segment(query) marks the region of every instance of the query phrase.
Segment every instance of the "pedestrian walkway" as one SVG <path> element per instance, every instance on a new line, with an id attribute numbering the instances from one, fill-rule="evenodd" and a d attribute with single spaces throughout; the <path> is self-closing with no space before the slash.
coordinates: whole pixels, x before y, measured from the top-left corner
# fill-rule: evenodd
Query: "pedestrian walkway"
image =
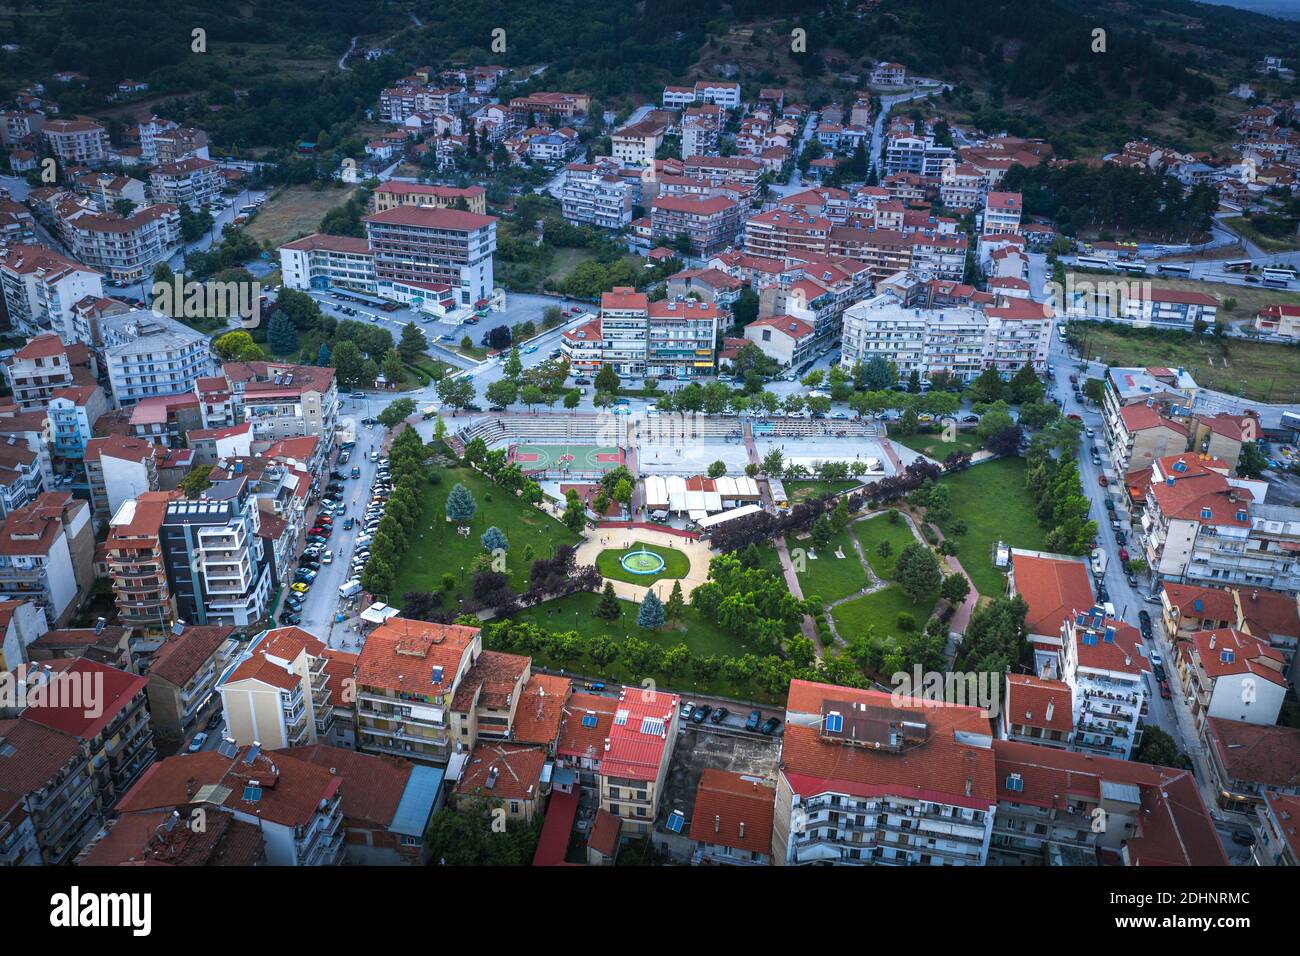
<path id="1" fill-rule="evenodd" d="M 707 580 L 712 553 L 710 547 L 704 542 L 645 528 L 601 528 L 588 534 L 577 548 L 575 559 L 577 565 L 596 565 L 598 555 L 603 551 L 613 549 L 626 550 L 630 545 L 642 542 L 679 551 L 688 557 L 690 567 L 686 576 L 680 579 L 661 578 L 648 586 L 607 578 L 620 598 L 640 603 L 652 588 L 661 599 L 666 599 L 675 581 L 680 580 L 684 597 L 688 599 L 693 590 Z"/>

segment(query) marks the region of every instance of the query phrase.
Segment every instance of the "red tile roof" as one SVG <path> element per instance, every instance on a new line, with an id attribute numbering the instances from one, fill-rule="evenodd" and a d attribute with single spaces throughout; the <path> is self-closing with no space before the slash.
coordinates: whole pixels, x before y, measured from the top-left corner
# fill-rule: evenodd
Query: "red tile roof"
<path id="1" fill-rule="evenodd" d="M 326 769 L 330 776 L 341 780 L 342 811 L 348 821 L 386 828 L 392 823 L 414 766 L 411 762 L 395 756 L 363 754 L 352 750 L 317 744 L 286 749 L 276 753 L 282 753 Z"/>
<path id="2" fill-rule="evenodd" d="M 676 695 L 653 691 L 624 688 L 618 702 L 602 762 L 602 773 L 607 776 L 644 781 L 656 780 L 666 747 L 671 750 L 670 732 L 672 724 L 677 714 L 680 698 Z"/>
<path id="3" fill-rule="evenodd" d="M 170 637 L 156 650 L 149 663 L 149 675 L 158 677 L 178 686 L 184 685 L 233 633 L 233 628 L 228 626 L 186 626 L 179 637 Z"/>
<path id="4" fill-rule="evenodd" d="M 508 800 L 535 800 L 539 796 L 542 772 L 546 761 L 545 749 L 537 747 L 524 747 L 507 744 L 490 744 L 481 742 L 475 746 L 454 791 L 459 795 Z"/>
<path id="5" fill-rule="evenodd" d="M 730 847 L 737 850 L 770 855 L 774 809 L 775 789 L 771 782 L 749 775 L 730 772 L 714 768 L 704 768 L 697 787 L 689 835 L 691 839 L 701 843 Z"/>
<path id="6" fill-rule="evenodd" d="M 1300 819 L 1300 796 L 1284 794 L 1266 790 L 1264 797 L 1267 805 L 1278 822 L 1282 836 L 1289 846 L 1292 858 L 1300 858 L 1300 827 L 1297 823 Z"/>
<path id="7" fill-rule="evenodd" d="M 430 206 L 402 205 L 381 212 L 366 216 L 365 221 L 370 223 L 403 225 L 422 228 L 463 232 L 472 232 L 496 223 L 496 218 L 464 211 Z"/>
<path id="8" fill-rule="evenodd" d="M 1292 790 L 1300 787 L 1300 729 L 1277 725 L 1260 725 L 1212 717 L 1207 720 L 1207 736 L 1219 762 L 1232 780 L 1260 786 Z"/>
<path id="9" fill-rule="evenodd" d="M 254 866 L 264 861 L 264 842 L 260 829 L 254 824 L 237 820 L 229 812 L 209 812 L 202 830 L 192 829 L 170 809 L 119 814 L 107 834 L 100 838 L 79 862 L 81 866 L 161 865 L 166 866 Z"/>
<path id="10" fill-rule="evenodd" d="M 1121 407 L 1120 414 L 1127 430 L 1133 432 L 1161 427 L 1165 427 L 1179 434 L 1185 438 L 1189 434 L 1186 428 L 1180 424 L 1161 415 L 1154 407 L 1141 403 Z"/>
<path id="11" fill-rule="evenodd" d="M 511 740 L 520 743 L 552 745 L 557 741 L 566 705 L 572 692 L 572 683 L 566 678 L 543 674 L 532 674 L 524 688 L 516 709 Z"/>
<path id="12" fill-rule="evenodd" d="M 91 740 L 114 720 L 146 686 L 147 678 L 129 673 L 86 658 L 78 658 L 74 660 L 45 662 L 56 671 L 94 687 L 95 698 L 84 696 L 81 702 L 57 701 L 61 706 L 55 706 L 51 703 L 31 704 L 22 712 L 22 719 L 32 721 L 82 740 Z M 85 707 L 85 700 L 95 700 L 96 707 Z"/>
<path id="13" fill-rule="evenodd" d="M 1023 598 L 1029 606 L 1026 618 L 1027 634 L 1059 638 L 1062 624 L 1076 611 L 1089 609 L 1095 601 L 1088 567 L 1079 559 L 1041 556 L 1013 551 L 1012 558 L 1016 593 Z"/>
<path id="14" fill-rule="evenodd" d="M 927 727 L 925 742 L 899 753 L 883 752 L 822 738 L 820 731 L 822 704 L 828 701 L 895 709 L 889 694 L 796 680 L 789 687 L 781 769 L 795 793 L 806 796 L 831 790 L 862 796 L 889 795 L 926 799 L 963 807 L 986 809 L 997 801 L 993 753 L 988 747 L 958 739 L 958 734 L 991 735 L 990 722 L 974 707 L 920 704 L 899 714 L 921 712 Z"/>
<path id="15" fill-rule="evenodd" d="M 1071 689 L 1062 681 L 1036 677 L 1031 675 L 1008 674 L 1008 698 L 1005 705 L 1006 715 L 1013 724 L 1059 731 L 1067 734 L 1073 730 Z"/>
<path id="16" fill-rule="evenodd" d="M 1125 841 L 1131 865 L 1227 866 L 1227 859 L 1191 771 L 1084 754 L 1015 741 L 994 740 L 998 800 L 1065 811 L 1079 797 L 1091 804 L 1100 803 L 1102 783 L 1130 784 L 1138 788 L 1141 802 L 1136 833 Z M 1020 775 L 1023 789 L 1007 790 L 1007 780 L 1014 774 Z"/>
<path id="17" fill-rule="evenodd" d="M 1287 688 L 1287 682 L 1281 671 L 1285 669 L 1285 659 L 1282 654 L 1258 638 L 1231 628 L 1199 631 L 1190 635 L 1189 641 L 1194 648 L 1204 673 L 1212 679 L 1223 676 L 1247 674 L 1262 678 L 1283 688 Z"/>
<path id="18" fill-rule="evenodd" d="M 359 685 L 381 688 L 389 691 L 432 696 L 450 693 L 462 656 L 478 634 L 480 629 L 459 625 L 437 624 L 395 617 L 388 620 L 369 634 L 359 655 L 357 680 Z M 433 680 L 433 667 L 442 667 L 441 679 Z"/>

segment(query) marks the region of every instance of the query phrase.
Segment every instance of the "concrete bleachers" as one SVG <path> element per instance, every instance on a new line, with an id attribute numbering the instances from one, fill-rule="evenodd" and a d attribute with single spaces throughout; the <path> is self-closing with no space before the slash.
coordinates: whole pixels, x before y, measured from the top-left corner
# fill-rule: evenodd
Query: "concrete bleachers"
<path id="1" fill-rule="evenodd" d="M 871 421 L 851 419 L 842 420 L 832 419 L 770 418 L 752 425 L 755 437 L 790 438 L 799 438 L 817 436 L 875 438 L 880 437 L 881 433 L 878 425 Z"/>
<path id="2" fill-rule="evenodd" d="M 660 444 L 677 444 L 690 440 L 712 442 L 739 441 L 744 438 L 740 420 L 734 417 L 711 416 L 691 413 L 671 413 L 654 416 L 638 417 L 635 421 L 635 434 L 638 441 Z"/>
<path id="3" fill-rule="evenodd" d="M 474 424 L 458 432 L 458 438 L 467 443 L 480 436 L 491 448 L 506 444 L 579 444 L 621 446 L 626 445 L 626 425 L 620 416 L 610 415 L 540 415 L 536 416 L 501 416 L 476 420 Z"/>

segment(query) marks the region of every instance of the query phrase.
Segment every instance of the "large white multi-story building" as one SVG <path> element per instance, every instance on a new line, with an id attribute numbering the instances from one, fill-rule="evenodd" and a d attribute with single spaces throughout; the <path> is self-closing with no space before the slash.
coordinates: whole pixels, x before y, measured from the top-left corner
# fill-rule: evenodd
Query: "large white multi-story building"
<path id="1" fill-rule="evenodd" d="M 623 228 L 631 223 L 633 207 L 633 184 L 617 174 L 617 168 L 611 164 L 573 164 L 566 166 L 564 183 L 561 190 L 562 217 L 571 222 L 614 230 Z"/>
<path id="2" fill-rule="evenodd" d="M 150 171 L 150 193 L 155 201 L 195 209 L 208 204 L 219 195 L 222 183 L 218 163 L 197 157 L 192 157 L 159 166 Z"/>
<path id="3" fill-rule="evenodd" d="M 42 246 L 31 245 L 12 246 L 0 261 L 0 284 L 11 325 L 29 335 L 37 335 L 47 330 L 59 336 L 65 345 L 76 341 L 73 325 L 73 307 L 87 297 L 101 297 L 103 293 L 101 273 Z"/>
<path id="4" fill-rule="evenodd" d="M 41 134 L 52 154 L 58 159 L 60 166 L 79 165 L 98 165 L 106 159 L 109 140 L 106 129 L 95 122 L 85 118 L 47 120 L 41 128 Z"/>
<path id="5" fill-rule="evenodd" d="M 457 210 L 420 206 L 400 206 L 365 217 L 367 241 L 374 260 L 377 294 L 391 298 L 403 295 L 402 289 L 439 284 L 450 286 L 456 306 L 481 308 L 491 300 L 493 293 L 493 258 L 496 246 L 496 219 L 492 217 Z"/>
<path id="6" fill-rule="evenodd" d="M 134 211 L 128 216 L 96 212 L 92 207 L 78 210 L 63 218 L 59 225 L 61 235 L 75 258 L 105 274 L 119 284 L 132 282 L 151 276 L 155 267 L 175 254 L 181 247 L 179 207 L 166 203 L 158 203 Z"/>
<path id="7" fill-rule="evenodd" d="M 313 234 L 280 247 L 281 272 L 285 287 L 301 290 L 341 287 L 371 294 L 375 293 L 374 256 L 365 239 L 354 237 Z"/>
<path id="8" fill-rule="evenodd" d="M 1038 373 L 1045 372 L 1048 348 L 1054 319 L 1046 306 L 1027 300 L 1009 298 L 989 307 L 959 306 L 927 309 L 904 306 L 894 292 L 886 290 L 849 308 L 844 312 L 841 363 L 845 368 L 879 357 L 895 363 L 902 380 L 915 370 L 923 380 L 933 373 L 946 372 L 965 382 L 975 379 L 985 368 L 994 368 L 1006 379 L 1028 363 Z"/>
<path id="9" fill-rule="evenodd" d="M 1060 653 L 1060 677 L 1071 691 L 1074 731 L 1071 750 L 1127 760 L 1140 744 L 1146 688 L 1142 674 L 1150 668 L 1141 650 L 1141 635 L 1130 625 L 1108 618 L 1101 607 L 1078 610 L 1062 624 L 1062 645 Z"/>
<path id="10" fill-rule="evenodd" d="M 191 391 L 199 378 L 213 374 L 215 364 L 205 335 L 171 318 L 152 311 L 134 310 L 124 313 L 101 317 L 99 324 L 104 365 L 108 375 L 115 407 L 129 407 L 148 397 L 173 395 Z"/>

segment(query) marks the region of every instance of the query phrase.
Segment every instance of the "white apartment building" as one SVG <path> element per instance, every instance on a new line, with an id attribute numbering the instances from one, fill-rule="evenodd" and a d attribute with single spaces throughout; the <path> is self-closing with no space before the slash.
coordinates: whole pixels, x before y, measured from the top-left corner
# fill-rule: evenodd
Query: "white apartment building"
<path id="1" fill-rule="evenodd" d="M 230 386 L 237 419 L 252 425 L 252 439 L 260 443 L 304 436 L 318 437 L 327 450 L 332 444 L 339 413 L 339 400 L 334 369 L 269 362 L 227 363 L 222 370 Z"/>
<path id="2" fill-rule="evenodd" d="M 56 335 L 46 334 L 34 337 L 1 366 L 13 395 L 13 399 L 22 411 L 33 411 L 45 408 L 53 394 L 58 390 L 75 384 L 73 369 L 67 349 Z"/>
<path id="3" fill-rule="evenodd" d="M 101 317 L 99 327 L 103 344 L 102 355 L 111 386 L 114 405 L 119 408 L 131 406 L 148 397 L 172 395 L 192 391 L 198 379 L 213 374 L 215 364 L 205 335 L 171 318 L 152 311 L 134 310 L 126 313 Z"/>
<path id="4" fill-rule="evenodd" d="M 648 297 L 628 287 L 617 287 L 610 292 L 601 294 L 600 324 L 602 347 L 602 364 L 611 364 L 619 375 L 636 376 L 644 374 L 647 341 Z"/>
<path id="5" fill-rule="evenodd" d="M 1021 300 L 1004 300 L 1000 306 L 983 309 L 956 306 L 934 309 L 904 308 L 894 293 L 886 291 L 848 308 L 844 313 L 841 364 L 846 368 L 878 356 L 895 363 L 902 381 L 916 370 L 924 381 L 931 374 L 944 371 L 968 383 L 988 367 L 994 367 L 1007 379 L 1027 363 L 1040 373 L 1044 372 L 1053 321 L 1038 304 Z"/>
<path id="6" fill-rule="evenodd" d="M 281 274 L 286 287 L 304 291 L 337 287 L 373 294 L 376 290 L 374 257 L 365 238 L 313 234 L 280 247 Z"/>
<path id="7" fill-rule="evenodd" d="M 106 159 L 109 140 L 106 129 L 93 121 L 83 118 L 47 120 L 39 132 L 50 150 L 61 166 L 78 165 L 98 165 Z"/>
<path id="8" fill-rule="evenodd" d="M 1142 713 L 1147 694 L 1143 677 L 1149 666 L 1140 650 L 1141 636 L 1133 626 L 1106 617 L 1101 607 L 1079 610 L 1062 624 L 1062 647 L 1060 653 L 1060 677 L 1071 690 L 1074 731 L 1071 750 L 1127 760 L 1141 743 Z"/>
<path id="9" fill-rule="evenodd" d="M 149 188 L 154 201 L 197 209 L 212 202 L 220 192 L 222 183 L 218 163 L 197 157 L 192 157 L 159 166 L 150 171 Z"/>
<path id="10" fill-rule="evenodd" d="M 43 611 L 52 627 L 62 627 L 74 612 L 82 594 L 89 591 L 94 542 L 90 522 L 90 508 L 86 502 L 75 499 L 68 493 L 47 492 L 32 503 L 9 514 L 0 525 L 0 599 L 35 602 Z"/>
<path id="11" fill-rule="evenodd" d="M 561 192 L 562 215 L 567 221 L 612 230 L 624 228 L 631 223 L 633 207 L 633 184 L 618 175 L 615 166 L 597 164 L 568 164 Z"/>
<path id="12" fill-rule="evenodd" d="M 416 284 L 449 286 L 456 305 L 480 309 L 490 302 L 494 292 L 493 259 L 496 246 L 496 221 L 493 217 L 455 210 L 420 206 L 401 206 L 368 216 L 364 219 L 369 247 L 373 254 L 378 295 L 392 297 L 398 289 Z"/>
<path id="13" fill-rule="evenodd" d="M 699 81 L 694 86 L 694 101 L 700 103 L 709 103 L 718 105 L 726 109 L 737 109 L 741 103 L 741 88 L 739 82 L 729 81 Z"/>
<path id="14" fill-rule="evenodd" d="M 76 341 L 73 320 L 73 307 L 86 297 L 103 297 L 102 277 L 99 272 L 42 246 L 32 245 L 16 245 L 11 247 L 0 261 L 0 284 L 11 325 L 28 335 L 38 335 L 46 331 L 54 332 L 66 345 Z"/>
<path id="15" fill-rule="evenodd" d="M 124 502 L 137 500 L 143 493 L 159 490 L 156 449 L 153 444 L 138 438 L 119 435 L 92 438 L 86 442 L 83 458 L 95 520 L 107 522 L 116 514 Z"/>
<path id="16" fill-rule="evenodd" d="M 180 218 L 178 208 L 170 204 L 161 203 L 138 209 L 127 217 L 81 209 L 63 219 L 60 225 L 60 233 L 75 258 L 98 270 L 120 285 L 151 276 L 156 265 L 167 260 L 181 248 Z"/>
<path id="17" fill-rule="evenodd" d="M 982 234 L 987 235 L 1018 234 L 1023 208 L 1023 201 L 1021 193 L 1001 192 L 990 192 L 986 195 L 982 224 Z"/>

